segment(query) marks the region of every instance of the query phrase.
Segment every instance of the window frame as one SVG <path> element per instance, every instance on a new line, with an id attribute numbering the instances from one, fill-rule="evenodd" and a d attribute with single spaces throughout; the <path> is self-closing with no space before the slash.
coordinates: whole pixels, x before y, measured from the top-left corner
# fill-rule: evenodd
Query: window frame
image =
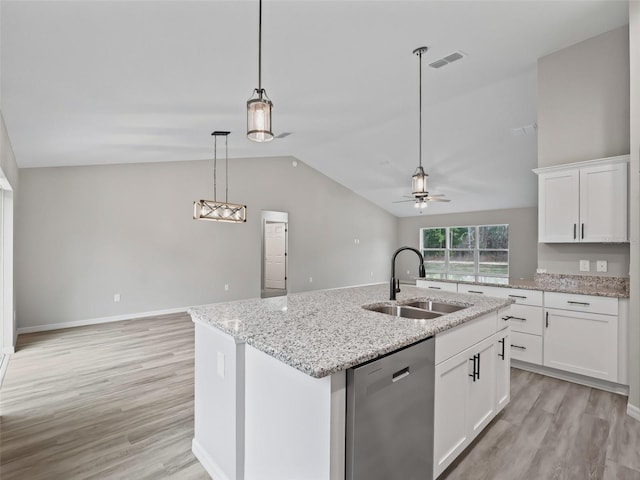
<path id="1" fill-rule="evenodd" d="M 461 277 L 468 276 L 472 276 L 477 279 L 480 277 L 487 277 L 508 278 L 510 273 L 509 224 L 503 223 L 489 224 L 475 225 L 422 227 L 419 231 L 420 241 L 420 250 L 423 255 L 430 251 L 435 252 L 444 251 L 444 269 L 440 270 L 427 270 L 427 274 L 440 275 L 453 275 Z M 452 248 L 452 237 L 451 230 L 457 228 L 475 229 L 474 233 L 473 258 L 473 272 L 451 271 L 451 252 L 462 252 L 471 251 L 467 248 Z M 491 248 L 480 248 L 480 228 L 485 227 L 495 227 L 504 225 L 507 229 L 507 249 Z M 508 271 L 504 274 L 500 273 L 486 273 L 480 272 L 480 254 L 483 252 L 506 252 L 507 256 L 506 266 Z M 431 229 L 445 229 L 445 248 L 427 248 L 424 244 L 424 231 Z"/>

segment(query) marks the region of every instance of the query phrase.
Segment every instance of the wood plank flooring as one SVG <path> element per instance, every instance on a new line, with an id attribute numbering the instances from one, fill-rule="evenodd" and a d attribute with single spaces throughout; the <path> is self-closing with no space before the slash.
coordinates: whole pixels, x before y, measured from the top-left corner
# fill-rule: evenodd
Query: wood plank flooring
<path id="1" fill-rule="evenodd" d="M 626 415 L 627 397 L 512 368 L 511 375 L 511 402 L 460 457 L 440 476 L 442 480 L 640 480 L 640 423 Z"/>
<path id="2" fill-rule="evenodd" d="M 190 451 L 193 434 L 193 324 L 186 313 L 165 316 L 23 335 L 18 338 L 17 352 L 12 356 L 0 395 L 0 476 L 1 480 L 142 479 L 210 479 Z"/>
<path id="3" fill-rule="evenodd" d="M 176 314 L 158 317 L 19 336 L 17 353 L 12 356 L 0 395 L 0 476 L 1 480 L 150 479 L 210 479 L 190 451 L 193 434 L 193 324 L 187 314 Z M 512 368 L 512 402 L 440 478 L 444 480 L 598 480 L 640 480 L 640 423 L 625 415 L 627 398 Z"/>

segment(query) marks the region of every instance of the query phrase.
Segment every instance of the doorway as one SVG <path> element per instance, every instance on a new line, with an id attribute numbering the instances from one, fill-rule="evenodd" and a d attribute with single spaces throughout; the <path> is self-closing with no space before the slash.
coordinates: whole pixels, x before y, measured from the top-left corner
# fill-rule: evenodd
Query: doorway
<path id="1" fill-rule="evenodd" d="M 261 298 L 266 298 L 279 296 L 283 296 L 287 294 L 287 281 L 288 263 L 287 259 L 288 241 L 288 215 L 286 212 L 266 211 L 262 211 L 261 219 L 262 223 L 261 287 Z"/>

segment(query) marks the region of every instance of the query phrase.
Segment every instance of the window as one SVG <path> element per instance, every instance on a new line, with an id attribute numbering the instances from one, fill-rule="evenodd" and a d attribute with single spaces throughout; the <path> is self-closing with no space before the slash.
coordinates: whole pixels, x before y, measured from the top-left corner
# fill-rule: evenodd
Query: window
<path id="1" fill-rule="evenodd" d="M 479 279 L 479 277 L 509 277 L 509 248 L 508 244 L 509 230 L 509 224 L 491 225 L 451 227 L 422 228 L 420 232 L 421 249 L 425 259 L 426 273 L 447 275 L 451 278 L 468 279 Z"/>

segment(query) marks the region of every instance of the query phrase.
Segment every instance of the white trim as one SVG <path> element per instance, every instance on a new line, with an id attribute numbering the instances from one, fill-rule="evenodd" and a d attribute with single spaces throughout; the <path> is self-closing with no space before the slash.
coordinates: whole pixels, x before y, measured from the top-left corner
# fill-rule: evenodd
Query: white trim
<path id="1" fill-rule="evenodd" d="M 9 355 L 4 355 L 0 354 L 0 387 L 1 387 L 7 370 L 10 357 Z"/>
<path id="2" fill-rule="evenodd" d="M 205 449 L 201 446 L 195 438 L 192 441 L 192 452 L 196 458 L 211 477 L 217 480 L 235 480 L 228 477 L 220 467 L 216 463 L 207 453 Z"/>
<path id="3" fill-rule="evenodd" d="M 163 315 L 177 313 L 186 312 L 188 307 L 180 307 L 182 308 L 177 308 L 146 312 L 119 315 L 74 321 L 51 324 L 39 325 L 27 327 L 19 327 L 17 330 L 17 334 L 21 334 L 45 331 L 69 328 L 92 325 L 106 323 Z"/>
<path id="4" fill-rule="evenodd" d="M 15 347 L 16 341 L 14 341 L 14 345 L 10 346 L 5 346 L 0 353 L 0 354 L 9 355 L 14 354 L 15 352 Z M 17 339 L 17 335 L 16 333 L 16 337 Z"/>
<path id="5" fill-rule="evenodd" d="M 559 370 L 543 366 L 520 361 L 512 359 L 511 366 L 519 369 L 532 372 L 567 381 L 617 394 L 628 396 L 629 392 L 629 386 L 589 377 Z"/>
<path id="6" fill-rule="evenodd" d="M 603 158 L 571 163 L 538 168 L 531 170 L 537 174 L 549 172 L 562 171 L 569 169 L 609 164 L 622 163 L 630 163 L 630 154 Z"/>
<path id="7" fill-rule="evenodd" d="M 627 415 L 638 421 L 640 421 L 640 408 L 635 406 L 628 403 L 627 408 Z"/>

